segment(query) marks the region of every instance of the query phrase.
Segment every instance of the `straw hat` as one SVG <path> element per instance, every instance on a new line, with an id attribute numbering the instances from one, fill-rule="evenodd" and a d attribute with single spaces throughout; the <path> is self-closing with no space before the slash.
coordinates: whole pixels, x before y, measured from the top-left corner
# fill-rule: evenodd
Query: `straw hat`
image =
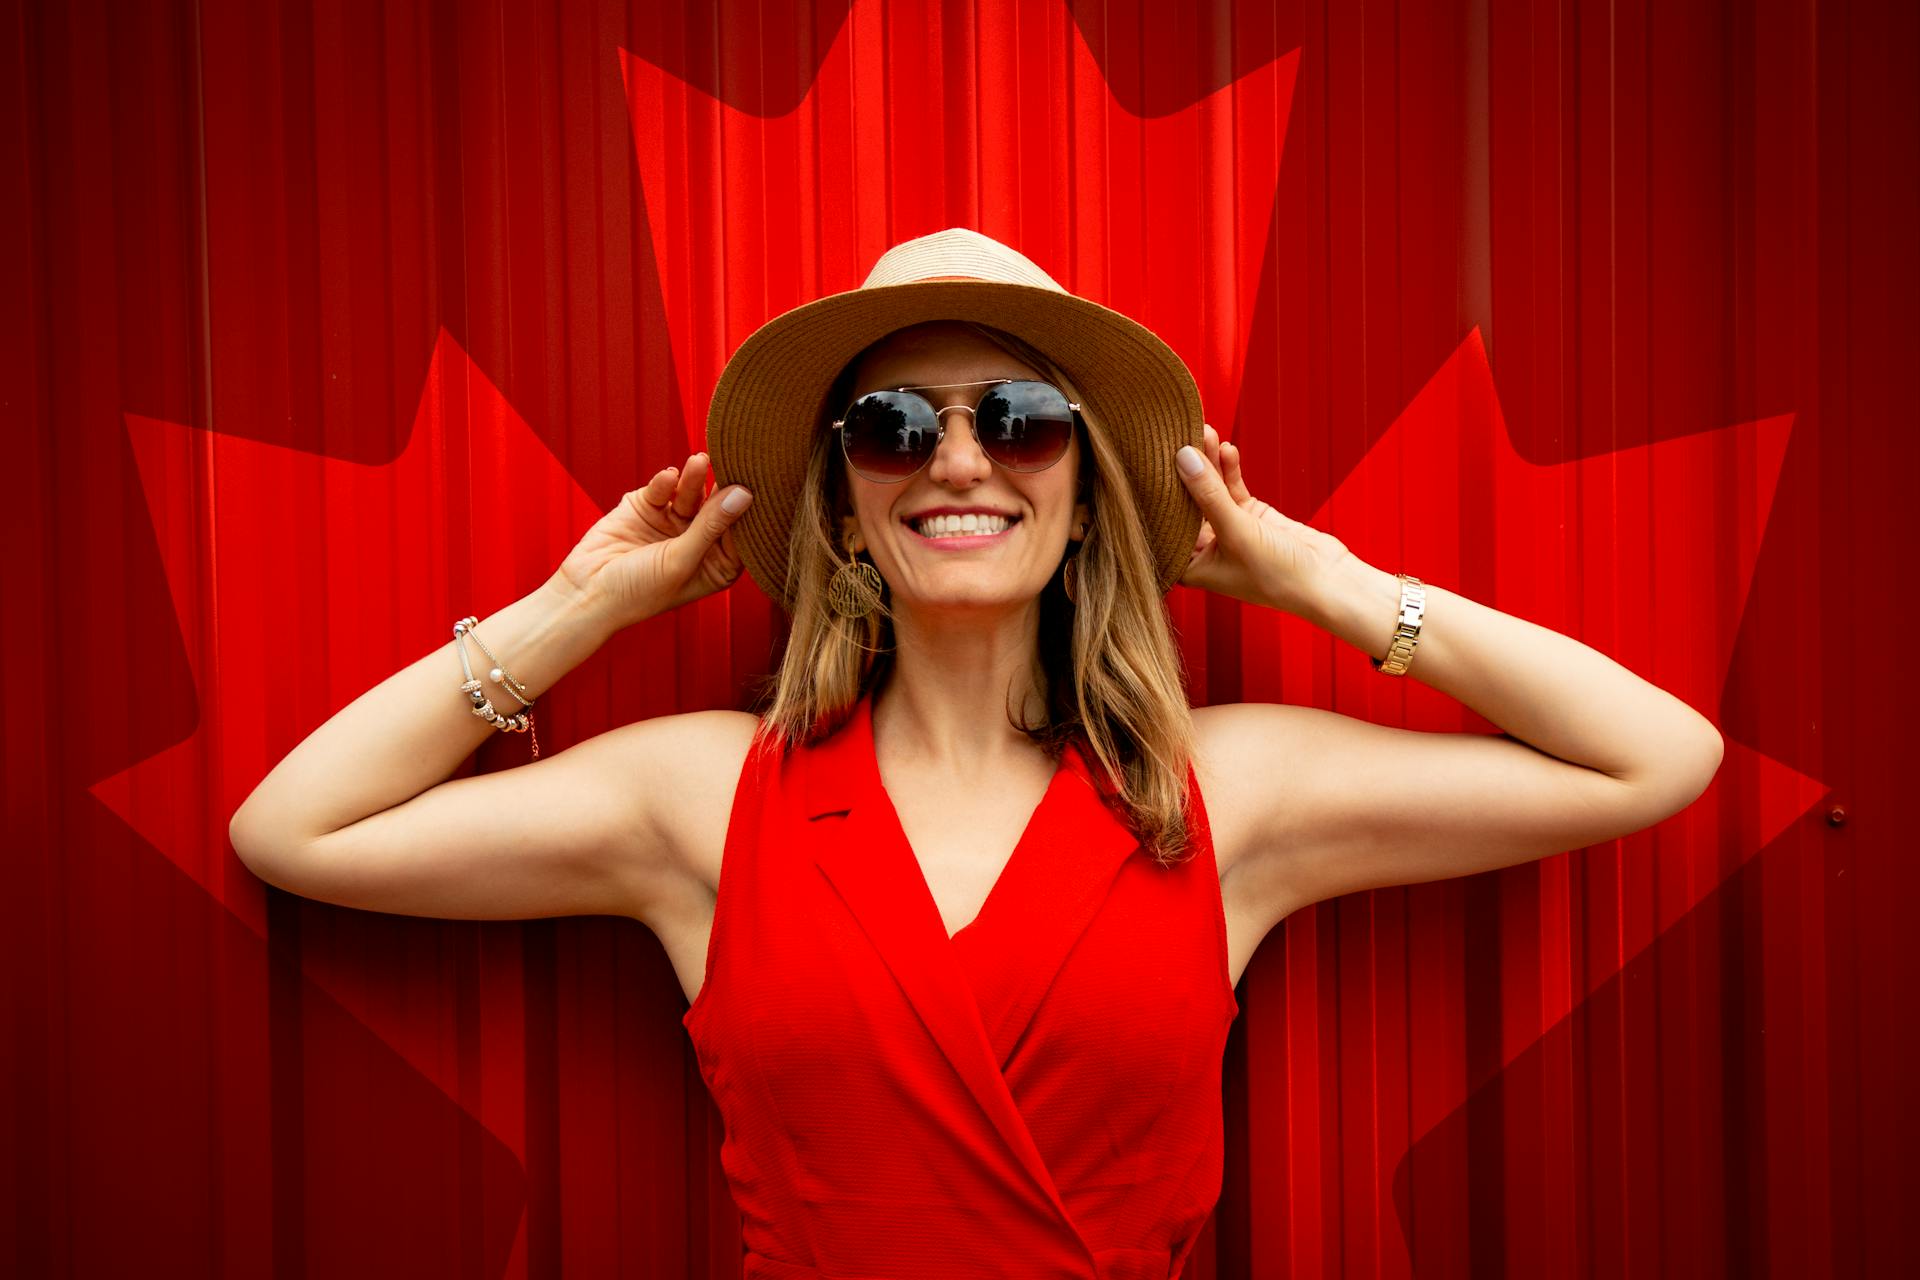
<path id="1" fill-rule="evenodd" d="M 867 346 L 897 329 L 932 320 L 970 320 L 1016 335 L 1050 357 L 1068 375 L 1124 460 L 1164 594 L 1185 571 L 1198 534 L 1202 516 L 1176 471 L 1174 454 L 1181 444 L 1203 444 L 1202 408 L 1196 382 L 1181 358 L 1149 329 L 1118 312 L 1069 293 L 1024 255 L 976 231 L 952 228 L 900 243 L 881 255 L 861 287 L 815 300 L 769 320 L 734 351 L 715 386 L 706 437 L 716 485 L 744 484 L 754 502 L 731 528 L 736 547 L 756 584 L 790 612 L 794 602 L 786 587 L 790 531 L 816 432 L 824 429 L 825 396 L 846 365 Z"/>

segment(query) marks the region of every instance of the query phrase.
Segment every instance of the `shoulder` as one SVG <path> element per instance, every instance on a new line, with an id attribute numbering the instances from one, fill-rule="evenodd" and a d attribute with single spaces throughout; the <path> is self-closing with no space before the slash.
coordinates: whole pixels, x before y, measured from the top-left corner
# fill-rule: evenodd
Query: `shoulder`
<path id="1" fill-rule="evenodd" d="M 1316 729 L 1316 717 L 1327 713 L 1284 704 L 1236 703 L 1193 708 L 1195 751 L 1192 766 L 1205 806 L 1219 872 L 1222 878 L 1254 848 L 1269 842 L 1275 830 L 1275 814 L 1293 813 L 1305 817 L 1307 807 L 1302 789 L 1302 759 Z"/>
<path id="2" fill-rule="evenodd" d="M 702 848 L 723 838 L 736 789 L 762 724 L 759 716 L 732 710 L 709 710 L 675 717 L 682 722 L 672 751 L 665 758 L 666 773 L 662 813 L 674 826 L 669 836 L 684 849 L 693 844 Z"/>
<path id="3" fill-rule="evenodd" d="M 640 836 L 653 846 L 645 860 L 663 865 L 673 877 L 709 886 L 717 885 L 720 859 L 736 790 L 761 723 L 759 716 L 734 710 L 718 709 L 655 717 L 627 726 L 622 732 L 630 734 L 625 783 L 646 815 Z"/>
<path id="4" fill-rule="evenodd" d="M 731 787 L 733 776 L 744 762 L 761 722 L 758 716 L 745 712 L 719 709 L 656 716 L 627 725 L 614 732 L 625 740 L 625 752 L 638 780 L 682 782 L 695 787 L 708 780 L 715 769 L 732 766 L 726 782 Z"/>

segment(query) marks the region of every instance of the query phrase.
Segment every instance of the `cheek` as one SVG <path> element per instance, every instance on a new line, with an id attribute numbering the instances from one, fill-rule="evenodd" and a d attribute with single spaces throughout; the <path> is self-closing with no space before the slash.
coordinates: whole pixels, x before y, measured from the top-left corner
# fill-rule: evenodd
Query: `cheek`
<path id="1" fill-rule="evenodd" d="M 1062 525 L 1070 528 L 1075 518 L 1075 509 L 1079 502 L 1080 483 L 1076 471 L 1067 467 L 1063 460 L 1056 480 L 1049 490 L 1048 503 Z"/>
<path id="2" fill-rule="evenodd" d="M 848 537 L 857 537 L 859 548 L 883 566 L 893 560 L 893 531 L 889 527 L 893 518 L 893 493 L 873 490 L 880 488 L 870 480 L 857 480 L 847 490 L 847 516 L 841 517 L 841 545 L 846 546 Z"/>
<path id="3" fill-rule="evenodd" d="M 870 553 L 874 543 L 879 537 L 888 518 L 889 495 L 873 491 L 879 486 L 858 477 L 849 477 L 847 489 L 847 513 L 842 519 L 843 527 L 849 522 L 860 531 L 862 539 Z"/>

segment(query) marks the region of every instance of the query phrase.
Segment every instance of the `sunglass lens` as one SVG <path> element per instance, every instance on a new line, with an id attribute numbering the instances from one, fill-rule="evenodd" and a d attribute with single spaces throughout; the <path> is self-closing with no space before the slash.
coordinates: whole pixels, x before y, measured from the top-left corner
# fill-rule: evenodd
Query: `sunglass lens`
<path id="1" fill-rule="evenodd" d="M 841 433 L 846 456 L 855 469 L 873 480 L 888 481 L 902 479 L 915 473 L 932 456 L 939 429 L 926 401 L 910 393 L 872 392 L 860 397 L 845 413 Z"/>
<path id="2" fill-rule="evenodd" d="M 1016 471 L 1037 471 L 1053 464 L 1065 454 L 1073 432 L 1072 411 L 1064 394 L 1051 384 L 1029 381 L 1015 381 L 998 386 L 981 401 L 976 412 L 976 427 L 983 449 L 1000 464 Z"/>

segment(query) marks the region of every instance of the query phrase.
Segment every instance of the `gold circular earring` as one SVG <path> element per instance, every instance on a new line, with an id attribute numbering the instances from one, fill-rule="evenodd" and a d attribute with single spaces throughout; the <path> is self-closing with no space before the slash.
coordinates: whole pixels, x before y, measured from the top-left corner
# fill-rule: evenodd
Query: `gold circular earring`
<path id="1" fill-rule="evenodd" d="M 856 552 L 847 564 L 839 566 L 828 583 L 827 592 L 829 608 L 835 613 L 853 619 L 863 618 L 872 613 L 881 604 L 883 577 L 872 563 L 859 561 Z"/>

